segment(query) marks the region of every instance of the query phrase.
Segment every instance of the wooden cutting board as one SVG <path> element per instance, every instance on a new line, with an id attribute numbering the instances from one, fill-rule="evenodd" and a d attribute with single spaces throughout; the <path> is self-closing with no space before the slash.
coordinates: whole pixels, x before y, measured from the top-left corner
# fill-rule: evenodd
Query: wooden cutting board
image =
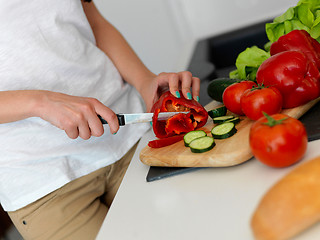
<path id="1" fill-rule="evenodd" d="M 228 139 L 220 140 L 215 140 L 216 146 L 210 151 L 203 153 L 192 153 L 189 148 L 184 146 L 184 142 L 181 141 L 169 146 L 161 148 L 156 148 L 144 147 L 140 153 L 140 160 L 145 164 L 151 166 L 184 167 L 222 167 L 238 165 L 248 160 L 253 156 L 250 149 L 249 142 L 249 136 L 250 128 L 253 122 L 253 121 L 245 117 L 243 117 L 241 121 L 236 125 L 237 133 Z M 298 119 L 320 100 L 319 98 L 301 106 L 290 109 L 283 110 L 282 113 Z M 204 130 L 210 135 L 211 128 L 216 125 L 214 124 L 209 116 L 207 124 L 204 127 L 200 128 Z M 219 107 L 221 103 L 213 101 L 204 107 L 209 110 Z"/>

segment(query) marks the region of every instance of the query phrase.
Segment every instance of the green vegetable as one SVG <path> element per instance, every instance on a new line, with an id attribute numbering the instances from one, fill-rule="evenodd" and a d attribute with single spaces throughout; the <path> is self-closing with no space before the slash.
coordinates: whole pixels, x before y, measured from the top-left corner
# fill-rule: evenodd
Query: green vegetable
<path id="1" fill-rule="evenodd" d="M 235 124 L 239 123 L 240 122 L 240 118 L 239 117 L 235 117 L 231 119 L 224 122 L 231 122 Z"/>
<path id="2" fill-rule="evenodd" d="M 264 61 L 270 57 L 270 53 L 265 51 L 266 50 L 261 49 L 256 46 L 252 46 L 239 54 L 236 60 L 236 65 L 237 69 L 231 72 L 229 75 L 230 78 L 236 78 L 244 80 L 249 80 L 254 81 L 256 77 L 256 73 L 259 67 L 262 63 Z"/>
<path id="3" fill-rule="evenodd" d="M 197 153 L 202 153 L 211 150 L 215 145 L 215 143 L 214 138 L 213 138 L 209 136 L 205 136 L 198 138 L 192 141 L 189 145 L 190 148 L 192 152 Z"/>
<path id="4" fill-rule="evenodd" d="M 213 118 L 213 122 L 216 124 L 219 124 L 233 119 L 234 118 L 236 117 L 230 115 L 228 116 L 222 116 Z"/>
<path id="5" fill-rule="evenodd" d="M 293 30 L 305 30 L 310 33 L 313 38 L 320 41 L 320 0 L 300 0 L 296 6 L 290 8 L 282 15 L 275 18 L 272 23 L 266 23 L 266 30 L 267 36 L 271 43 L 277 41 L 279 37 L 288 33 Z"/>
<path id="6" fill-rule="evenodd" d="M 212 137 L 216 139 L 225 139 L 230 137 L 234 135 L 237 131 L 236 127 L 235 129 L 235 124 L 230 122 L 226 122 L 216 126 L 211 130 Z"/>
<path id="7" fill-rule="evenodd" d="M 212 118 L 218 117 L 226 115 L 227 111 L 227 108 L 224 106 L 220 107 L 219 107 L 215 109 L 208 111 L 208 115 Z"/>
<path id="8" fill-rule="evenodd" d="M 223 102 L 222 96 L 225 89 L 232 84 L 240 81 L 239 79 L 223 78 L 219 78 L 212 80 L 209 84 L 207 88 L 207 92 L 210 97 L 214 100 L 218 101 L 219 102 Z"/>
<path id="9" fill-rule="evenodd" d="M 229 73 L 229 77 L 244 80 L 250 80 L 255 81 L 257 69 L 263 61 L 270 57 L 270 53 L 269 52 L 271 44 L 276 41 L 282 36 L 294 30 L 306 30 L 315 39 L 320 42 L 320 0 L 300 0 L 296 6 L 291 7 L 283 14 L 275 18 L 272 23 L 267 23 L 265 27 L 267 36 L 270 41 L 264 45 L 265 50 L 259 48 L 255 46 L 247 49 L 239 54 L 236 61 L 236 67 L 237 69 Z"/>
<path id="10" fill-rule="evenodd" d="M 191 142 L 195 139 L 200 137 L 207 136 L 206 132 L 202 130 L 193 130 L 195 131 L 191 131 L 184 135 L 184 143 L 187 148 Z"/>

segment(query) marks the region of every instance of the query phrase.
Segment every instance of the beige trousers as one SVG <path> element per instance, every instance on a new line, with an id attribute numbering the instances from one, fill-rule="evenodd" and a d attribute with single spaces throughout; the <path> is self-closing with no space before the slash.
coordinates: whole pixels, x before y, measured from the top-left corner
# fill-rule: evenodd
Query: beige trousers
<path id="1" fill-rule="evenodd" d="M 95 239 L 121 182 L 135 151 L 137 143 L 122 159 L 111 165 L 96 171 L 90 174 L 77 179 L 71 182 L 31 204 L 23 208 L 13 212 L 8 213 L 14 224 L 25 240 L 63 240 L 88 240 Z"/>

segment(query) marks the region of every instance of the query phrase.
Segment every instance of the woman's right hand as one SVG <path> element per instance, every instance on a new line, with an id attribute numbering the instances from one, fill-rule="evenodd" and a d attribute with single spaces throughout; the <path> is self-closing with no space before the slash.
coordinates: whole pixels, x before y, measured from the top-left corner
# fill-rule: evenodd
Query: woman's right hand
<path id="1" fill-rule="evenodd" d="M 80 137 L 85 140 L 93 136 L 100 137 L 104 132 L 103 126 L 97 115 L 99 115 L 107 121 L 110 128 L 110 132 L 114 134 L 119 130 L 119 123 L 116 114 L 110 109 L 94 98 L 73 96 L 55 92 L 45 91 L 39 91 L 39 97 L 35 115 L 49 122 L 55 126 L 65 131 L 68 136 L 73 139 Z"/>

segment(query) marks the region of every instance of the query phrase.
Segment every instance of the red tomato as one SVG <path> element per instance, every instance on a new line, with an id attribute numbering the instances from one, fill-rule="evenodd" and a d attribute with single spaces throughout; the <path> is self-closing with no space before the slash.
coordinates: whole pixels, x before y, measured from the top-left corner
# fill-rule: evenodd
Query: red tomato
<path id="1" fill-rule="evenodd" d="M 258 86 L 252 81 L 243 81 L 241 82 L 232 84 L 225 89 L 223 93 L 223 102 L 226 108 L 230 111 L 236 114 L 241 115 L 245 115 L 242 111 L 240 101 L 241 97 L 245 90 L 250 89 L 254 86 Z"/>
<path id="2" fill-rule="evenodd" d="M 267 115 L 254 122 L 250 130 L 249 140 L 252 153 L 258 160 L 267 165 L 273 167 L 284 167 L 292 165 L 301 159 L 305 153 L 307 148 L 307 134 L 305 128 L 302 123 L 298 120 L 283 114 L 275 114 L 271 116 Z"/>
<path id="3" fill-rule="evenodd" d="M 264 112 L 270 115 L 275 114 L 280 112 L 282 108 L 282 96 L 280 92 L 276 88 L 272 87 L 256 87 L 258 88 L 249 89 L 244 92 L 241 98 L 241 108 L 243 112 L 246 116 L 252 120 L 257 120 L 261 117 L 263 117 L 263 112 Z"/>

